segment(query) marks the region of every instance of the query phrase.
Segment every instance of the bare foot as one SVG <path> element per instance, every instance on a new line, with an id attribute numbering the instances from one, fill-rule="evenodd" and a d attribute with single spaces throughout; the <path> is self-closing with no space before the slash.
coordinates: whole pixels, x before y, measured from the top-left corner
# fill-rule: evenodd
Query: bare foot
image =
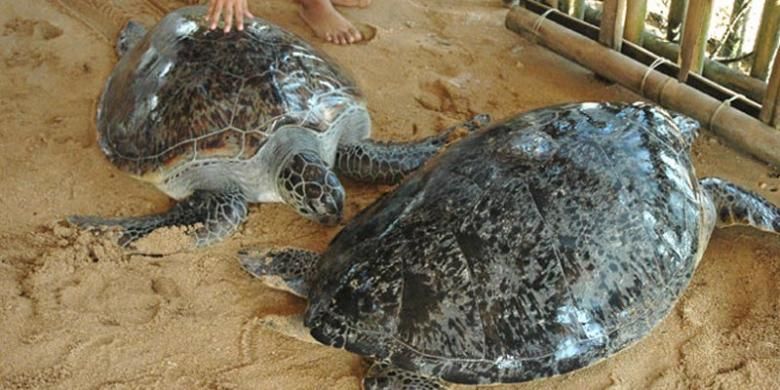
<path id="1" fill-rule="evenodd" d="M 338 6 L 351 7 L 355 7 L 362 8 L 366 7 L 370 4 L 372 0 L 331 0 L 332 4 Z"/>
<path id="2" fill-rule="evenodd" d="M 363 39 L 362 34 L 345 18 L 337 12 L 329 0 L 301 0 L 302 9 L 300 13 L 301 18 L 312 28 L 317 36 L 329 42 L 343 45 L 357 42 Z"/>

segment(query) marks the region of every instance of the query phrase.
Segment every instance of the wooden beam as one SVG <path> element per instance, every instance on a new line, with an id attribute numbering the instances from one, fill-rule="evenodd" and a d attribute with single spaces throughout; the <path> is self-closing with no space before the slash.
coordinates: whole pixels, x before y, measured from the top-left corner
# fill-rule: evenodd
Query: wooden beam
<path id="1" fill-rule="evenodd" d="M 712 5 L 713 0 L 700 0 L 695 2 L 689 2 L 685 18 L 682 37 L 680 56 L 680 64 L 681 70 L 678 78 L 682 82 L 686 81 L 690 71 L 701 74 L 703 67 L 707 36 L 711 17 Z"/>
<path id="2" fill-rule="evenodd" d="M 675 41 L 683 22 L 688 1 L 686 0 L 671 0 L 668 16 L 668 22 L 666 36 L 667 41 Z"/>
<path id="3" fill-rule="evenodd" d="M 604 47 L 600 43 L 555 23 L 543 23 L 538 30 L 534 27 L 540 15 L 521 7 L 516 7 L 507 14 L 506 27 L 525 36 L 531 35 L 535 41 L 595 72 L 605 78 L 618 83 L 634 91 L 639 91 L 643 78 L 645 94 L 664 106 L 700 121 L 703 126 L 709 126 L 711 131 L 737 147 L 764 161 L 780 167 L 780 133 L 762 122 L 695 89 L 657 71 L 648 71 L 648 67 L 614 50 Z"/>
<path id="4" fill-rule="evenodd" d="M 770 63 L 778 46 L 778 41 L 780 38 L 780 0 L 766 0 L 764 6 L 761 20 L 754 50 L 755 55 L 751 72 L 751 76 L 762 80 L 766 80 L 769 70 Z"/>
<path id="5" fill-rule="evenodd" d="M 618 51 L 621 51 L 626 14 L 627 0 L 604 0 L 603 5 L 603 14 L 600 25 L 599 41 L 604 45 Z"/>
<path id="6" fill-rule="evenodd" d="M 780 50 L 777 50 L 775 56 L 771 75 L 769 79 L 767 90 L 760 115 L 760 119 L 764 122 L 780 130 Z"/>
<path id="7" fill-rule="evenodd" d="M 635 43 L 641 44 L 647 12 L 647 0 L 632 0 L 627 2 L 626 19 L 624 33 L 624 38 Z"/>

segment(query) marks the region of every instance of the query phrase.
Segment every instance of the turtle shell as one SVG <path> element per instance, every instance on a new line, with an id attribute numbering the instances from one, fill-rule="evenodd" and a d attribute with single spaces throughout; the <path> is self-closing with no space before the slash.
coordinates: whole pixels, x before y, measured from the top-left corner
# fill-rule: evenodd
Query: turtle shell
<path id="1" fill-rule="evenodd" d="M 583 103 L 558 106 L 524 113 L 462 140 L 357 216 L 333 241 L 322 257 L 312 284 L 305 320 L 313 336 L 321 342 L 378 359 L 387 359 L 399 367 L 459 383 L 519 382 L 564 373 L 591 364 L 634 343 L 667 315 L 689 280 L 709 234 L 704 234 L 699 189 L 689 156 L 691 134 L 683 134 L 666 111 L 649 105 Z"/>
<path id="2" fill-rule="evenodd" d="M 110 160 L 123 170 L 140 176 L 165 170 L 196 160 L 244 160 L 254 157 L 277 128 L 290 124 L 300 125 L 317 132 L 324 132 L 345 109 L 362 99 L 353 81 L 328 58 L 295 35 L 259 18 L 248 20 L 243 32 L 224 33 L 220 30 L 211 31 L 204 24 L 205 7 L 185 7 L 167 15 L 136 45 L 120 59 L 107 82 L 98 108 L 97 121 L 100 146 Z"/>

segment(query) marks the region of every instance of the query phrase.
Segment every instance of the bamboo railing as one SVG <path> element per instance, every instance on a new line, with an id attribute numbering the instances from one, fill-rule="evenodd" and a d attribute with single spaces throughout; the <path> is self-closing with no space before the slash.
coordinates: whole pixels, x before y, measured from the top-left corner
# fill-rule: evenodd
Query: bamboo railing
<path id="1" fill-rule="evenodd" d="M 621 51 L 624 38 L 678 64 L 680 68 L 676 77 L 682 82 L 686 82 L 692 74 L 702 75 L 727 88 L 732 89 L 752 100 L 760 109 L 749 107 L 743 111 L 780 130 L 780 111 L 777 107 L 779 103 L 780 73 L 778 62 L 780 39 L 780 0 L 765 0 L 749 77 L 724 65 L 706 58 L 705 52 L 708 32 L 713 11 L 713 0 L 670 0 L 666 39 L 650 34 L 644 28 L 647 11 L 647 0 L 603 0 L 601 13 L 588 7 L 578 0 L 550 0 L 532 1 L 520 1 L 525 4 L 547 5 L 565 10 L 567 14 L 600 26 L 598 37 L 600 43 L 617 51 Z M 678 36 L 682 38 L 680 46 L 673 42 Z M 694 83 L 700 83 L 699 79 L 695 78 Z"/>
<path id="2" fill-rule="evenodd" d="M 544 46 L 590 69 L 602 77 L 620 84 L 662 105 L 696 119 L 714 133 L 728 142 L 761 160 L 780 167 L 780 131 L 770 126 L 780 123 L 780 106 L 778 102 L 780 91 L 780 53 L 774 56 L 775 65 L 762 106 L 726 88 L 708 81 L 695 72 L 688 73 L 684 83 L 677 80 L 685 70 L 673 63 L 660 61 L 658 56 L 627 40 L 621 40 L 617 32 L 625 27 L 626 19 L 620 16 L 623 2 L 633 0 L 606 0 L 600 29 L 560 12 L 546 12 L 550 9 L 536 1 L 526 0 L 507 14 L 506 24 L 508 28 L 522 35 L 530 35 Z M 681 52 L 693 53 L 697 45 L 684 45 Z M 621 46 L 619 52 L 615 46 Z"/>
<path id="3" fill-rule="evenodd" d="M 751 76 L 764 80 L 767 76 L 770 63 L 778 46 L 778 41 L 780 33 L 780 0 L 766 0 L 763 10 L 754 52 L 756 52 L 751 70 Z"/>

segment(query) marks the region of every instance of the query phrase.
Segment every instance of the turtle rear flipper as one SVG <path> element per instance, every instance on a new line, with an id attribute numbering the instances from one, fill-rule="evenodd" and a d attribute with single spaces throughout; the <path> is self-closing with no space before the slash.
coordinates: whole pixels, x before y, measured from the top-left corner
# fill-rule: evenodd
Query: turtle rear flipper
<path id="1" fill-rule="evenodd" d="M 146 35 L 147 31 L 145 27 L 141 24 L 130 19 L 120 33 L 116 43 L 116 52 L 120 58 L 137 44 Z"/>
<path id="2" fill-rule="evenodd" d="M 189 197 L 179 202 L 168 211 L 160 214 L 137 217 L 121 218 L 105 218 L 89 216 L 72 216 L 68 218 L 69 222 L 78 226 L 86 228 L 113 227 L 120 227 L 122 232 L 118 243 L 124 247 L 156 230 L 163 227 L 200 225 L 192 234 L 196 246 L 205 246 L 218 241 L 230 234 L 245 220 L 248 210 L 246 199 L 239 190 L 219 192 L 197 190 Z"/>
<path id="3" fill-rule="evenodd" d="M 724 227 L 738 225 L 747 225 L 764 231 L 780 233 L 780 208 L 770 203 L 759 195 L 741 188 L 733 184 L 717 178 L 704 178 L 699 182 L 712 201 L 715 214 L 713 219 L 717 227 Z"/>

